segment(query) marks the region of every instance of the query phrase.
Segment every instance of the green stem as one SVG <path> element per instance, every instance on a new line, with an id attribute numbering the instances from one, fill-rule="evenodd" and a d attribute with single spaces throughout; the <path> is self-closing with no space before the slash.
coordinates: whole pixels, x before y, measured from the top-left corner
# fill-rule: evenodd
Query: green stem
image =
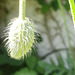
<path id="1" fill-rule="evenodd" d="M 26 4 L 26 0 L 19 0 L 19 18 L 23 20 L 25 20 L 25 10 Z"/>
<path id="2" fill-rule="evenodd" d="M 74 56 L 73 51 L 70 40 L 69 30 L 67 24 L 65 16 L 62 5 L 61 4 L 60 0 L 58 0 L 59 8 L 60 6 L 61 12 L 63 17 L 66 30 L 68 39 L 69 47 L 70 51 L 71 50 L 72 59 L 74 62 Z M 71 1 L 72 0 L 70 0 L 70 1 Z"/>
<path id="3" fill-rule="evenodd" d="M 73 22 L 75 26 L 75 7 L 74 0 L 69 0 L 69 2 L 72 14 Z"/>

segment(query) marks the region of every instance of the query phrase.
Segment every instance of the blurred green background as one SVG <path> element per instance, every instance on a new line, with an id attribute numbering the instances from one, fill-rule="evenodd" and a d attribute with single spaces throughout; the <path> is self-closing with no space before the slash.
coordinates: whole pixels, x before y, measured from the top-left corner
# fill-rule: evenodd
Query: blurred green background
<path id="1" fill-rule="evenodd" d="M 18 6 L 18 0 L 0 0 L 0 75 L 75 75 L 75 70 L 74 61 L 72 60 L 72 56 L 70 50 L 71 49 L 70 46 L 71 46 L 74 52 L 74 47 L 73 45 L 75 44 L 69 44 L 68 47 L 58 49 L 54 48 L 53 51 L 48 52 L 42 56 L 39 53 L 41 53 L 37 50 L 39 50 L 38 43 L 40 46 L 41 44 L 44 40 L 42 35 L 43 34 L 38 32 L 34 34 L 36 35 L 35 36 L 37 44 L 33 44 L 36 46 L 32 47 L 32 51 L 31 55 L 28 56 L 21 60 L 16 60 L 9 57 L 7 53 L 5 46 L 4 48 L 5 43 L 3 43 L 4 38 L 1 38 L 4 28 L 8 23 L 10 19 L 18 16 L 18 7 L 16 11 L 15 7 L 16 8 L 15 6 L 19 7 Z M 36 24 L 37 24 L 37 20 L 36 16 L 38 15 L 39 11 L 38 13 L 39 9 L 42 16 L 43 14 L 45 17 L 49 17 L 47 15 L 52 9 L 55 14 L 59 9 L 60 11 L 60 8 L 57 0 L 30 0 L 32 1 L 28 0 L 27 1 L 27 7 L 26 12 L 31 10 L 32 9 L 29 7 L 33 5 L 33 8 L 38 5 L 34 5 L 32 3 L 35 2 L 39 5 L 39 8 L 36 8 L 36 11 L 38 12 L 37 15 L 35 15 L 35 11 L 33 11 L 34 13 L 35 18 L 32 17 L 32 13 L 28 13 L 27 16 L 31 18 L 32 18 L 33 22 Z M 68 0 L 60 0 L 61 2 L 62 7 L 63 5 L 63 10 L 65 10 L 68 15 L 70 11 L 70 8 Z M 48 59 L 49 61 L 48 62 L 44 59 L 46 58 L 50 55 L 55 54 L 56 52 L 56 56 L 55 60 L 56 59 L 58 63 L 57 65 L 56 62 L 52 59 L 55 57 L 49 58 Z M 64 54 L 63 52 L 63 57 L 60 52 L 63 51 L 61 50 L 66 51 L 66 59 L 64 60 Z M 71 41 L 69 40 L 71 39 L 67 38 L 67 43 Z M 57 17 L 54 17 L 53 20 L 57 22 L 55 19 Z M 48 31 L 48 27 L 46 26 L 45 27 Z M 67 63 L 67 67 L 66 68 L 65 62 Z M 47 30 L 47 33 L 45 34 L 49 35 Z M 12 13 L 15 15 L 10 15 Z M 41 50 L 43 49 L 41 45 Z M 69 33 L 69 32 L 68 30 L 68 34 L 65 35 L 68 35 Z M 10 9 L 10 5 L 12 6 Z M 51 36 L 48 37 L 48 38 L 49 39 Z M 41 20 L 40 18 L 37 19 Z M 46 45 L 45 42 L 44 44 Z M 29 15 L 31 14 L 31 16 Z M 59 16 L 58 14 L 57 16 Z M 44 22 L 43 20 L 42 22 Z M 63 31 L 62 33 L 64 33 Z M 45 20 L 46 22 L 46 19 Z M 60 27 L 59 28 L 60 30 Z M 62 36 L 61 37 L 62 39 Z M 44 53 L 44 50 L 43 51 Z"/>

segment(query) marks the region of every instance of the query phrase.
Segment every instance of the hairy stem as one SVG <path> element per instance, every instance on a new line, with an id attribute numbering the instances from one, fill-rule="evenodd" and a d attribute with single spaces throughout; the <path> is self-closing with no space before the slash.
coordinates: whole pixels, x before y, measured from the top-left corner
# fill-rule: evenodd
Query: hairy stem
<path id="1" fill-rule="evenodd" d="M 19 18 L 23 20 L 25 20 L 25 10 L 26 4 L 26 0 L 19 0 Z"/>

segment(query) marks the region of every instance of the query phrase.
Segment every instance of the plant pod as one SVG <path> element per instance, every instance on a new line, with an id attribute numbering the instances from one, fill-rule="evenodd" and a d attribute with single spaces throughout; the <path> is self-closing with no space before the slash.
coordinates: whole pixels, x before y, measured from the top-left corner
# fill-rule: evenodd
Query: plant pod
<path id="1" fill-rule="evenodd" d="M 34 42 L 34 27 L 32 23 L 29 19 L 30 18 L 25 18 L 25 20 L 19 19 L 21 18 L 18 18 L 14 19 L 8 26 L 8 30 L 10 30 L 6 33 L 8 33 L 8 36 L 5 40 L 7 39 L 6 45 L 8 53 L 12 58 L 19 59 L 24 58 L 24 55 L 27 55 L 27 52 L 28 54 L 31 50 L 31 48 Z"/>

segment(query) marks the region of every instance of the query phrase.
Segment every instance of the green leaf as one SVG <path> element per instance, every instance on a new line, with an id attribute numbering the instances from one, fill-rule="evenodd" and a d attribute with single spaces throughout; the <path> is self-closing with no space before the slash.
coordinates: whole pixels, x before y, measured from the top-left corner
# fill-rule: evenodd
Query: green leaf
<path id="1" fill-rule="evenodd" d="M 60 53 L 59 54 L 57 59 L 58 61 L 58 65 L 64 68 L 65 68 L 65 64 L 63 59 Z"/>
<path id="2" fill-rule="evenodd" d="M 67 74 L 67 70 L 66 69 L 62 69 L 58 74 L 59 75 L 65 75 L 66 72 Z"/>
<path id="3" fill-rule="evenodd" d="M 50 7 L 48 4 L 44 4 L 42 7 L 42 13 L 45 13 L 49 11 Z"/>
<path id="4" fill-rule="evenodd" d="M 72 70 L 68 70 L 67 75 L 75 75 L 75 71 Z"/>
<path id="5" fill-rule="evenodd" d="M 58 75 L 58 73 L 53 73 L 53 75 Z"/>
<path id="6" fill-rule="evenodd" d="M 43 0 L 38 0 L 38 3 L 42 5 L 46 4 L 45 3 L 45 1 Z"/>
<path id="7" fill-rule="evenodd" d="M 48 69 L 50 66 L 51 65 L 47 63 L 42 60 L 38 62 L 38 65 L 43 68 L 46 69 Z"/>
<path id="8" fill-rule="evenodd" d="M 57 0 L 52 0 L 50 3 L 51 7 L 56 11 L 57 11 L 59 7 L 58 4 Z"/>
<path id="9" fill-rule="evenodd" d="M 49 68 L 45 73 L 45 75 L 48 75 L 52 73 L 53 72 L 60 71 L 62 69 L 60 67 L 50 66 Z"/>
<path id="10" fill-rule="evenodd" d="M 67 0 L 65 0 L 65 5 L 64 6 L 67 11 L 71 10 L 70 9 L 69 1 Z"/>
<path id="11" fill-rule="evenodd" d="M 65 72 L 66 74 L 66 70 L 62 70 L 56 73 L 53 73 L 53 75 L 66 75 Z"/>
<path id="12" fill-rule="evenodd" d="M 45 71 L 45 69 L 38 65 L 36 67 L 36 71 L 41 74 L 44 75 Z"/>
<path id="13" fill-rule="evenodd" d="M 56 66 L 56 65 L 52 58 L 50 58 L 51 65 Z"/>
<path id="14" fill-rule="evenodd" d="M 37 75 L 37 74 L 34 70 L 30 70 L 27 68 L 22 68 L 21 70 L 16 72 L 16 73 L 13 74 L 15 75 Z"/>
<path id="15" fill-rule="evenodd" d="M 60 70 L 60 67 L 55 66 L 51 64 L 49 64 L 41 60 L 42 61 L 39 61 L 38 65 L 42 68 L 44 69 L 45 73 L 45 75 L 48 75 L 52 73 L 53 71 Z"/>
<path id="16" fill-rule="evenodd" d="M 32 69 L 36 67 L 34 66 L 36 66 L 39 59 L 35 56 L 30 56 L 30 57 L 26 59 L 26 63 L 29 68 Z"/>
<path id="17" fill-rule="evenodd" d="M 71 69 L 75 66 L 73 66 L 73 62 L 71 57 L 68 51 L 67 53 L 67 62 L 69 69 Z"/>

